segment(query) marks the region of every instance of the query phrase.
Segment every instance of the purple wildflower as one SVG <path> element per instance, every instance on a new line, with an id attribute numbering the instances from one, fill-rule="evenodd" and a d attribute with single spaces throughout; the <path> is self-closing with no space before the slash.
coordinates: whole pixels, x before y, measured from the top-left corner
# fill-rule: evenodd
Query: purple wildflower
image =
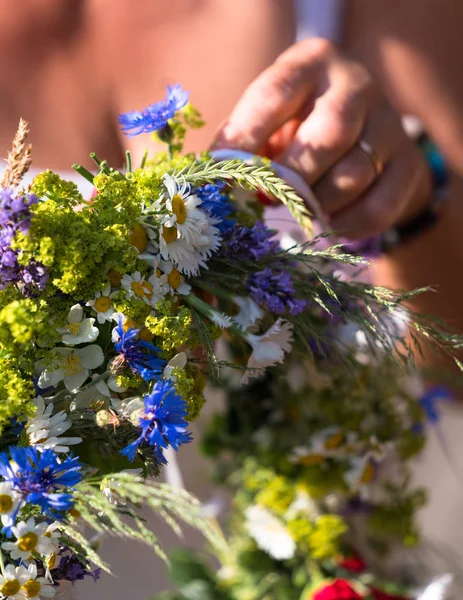
<path id="1" fill-rule="evenodd" d="M 229 231 L 227 231 L 223 237 L 221 255 L 233 260 L 251 261 L 260 259 L 265 256 L 274 255 L 279 249 L 279 242 L 271 238 L 275 235 L 262 221 L 257 221 L 253 227 L 242 226 L 237 224 Z"/>
<path id="2" fill-rule="evenodd" d="M 73 582 L 84 579 L 85 576 L 93 577 L 94 582 L 98 580 L 101 573 L 101 569 L 90 570 L 88 563 L 83 562 L 70 548 L 64 547 L 60 552 L 60 561 L 58 566 L 52 570 L 53 580 L 57 582 L 65 580 Z"/>
<path id="3" fill-rule="evenodd" d="M 169 119 L 173 118 L 176 112 L 182 108 L 187 104 L 189 97 L 189 92 L 183 91 L 180 84 L 172 86 L 167 86 L 167 97 L 163 100 L 149 106 L 141 111 L 132 111 L 119 115 L 118 121 L 121 126 L 123 133 L 131 137 L 144 133 L 148 133 L 160 130 L 167 126 Z"/>
<path id="4" fill-rule="evenodd" d="M 33 259 L 26 265 L 20 265 L 18 261 L 18 251 L 13 249 L 11 245 L 18 231 L 26 235 L 29 231 L 31 219 L 30 206 L 38 202 L 38 198 L 31 193 L 20 197 L 14 197 L 11 190 L 4 189 L 0 193 L 0 289 L 11 283 L 24 283 L 22 290 L 25 295 L 30 295 L 34 287 L 43 290 L 46 285 L 48 277 L 45 267 Z"/>
<path id="5" fill-rule="evenodd" d="M 176 450 L 183 444 L 191 441 L 191 436 L 187 431 L 188 422 L 184 419 L 188 413 L 186 404 L 182 397 L 178 395 L 172 382 L 167 380 L 160 380 L 155 385 L 151 393 L 144 397 L 144 413 L 140 418 L 141 435 L 136 440 L 120 452 L 132 461 L 140 444 L 146 444 L 152 446 L 158 462 L 166 464 L 167 462 L 163 455 L 163 449 L 170 445 Z"/>
<path id="6" fill-rule="evenodd" d="M 294 316 L 303 311 L 307 304 L 306 300 L 299 299 L 295 298 L 295 292 L 291 276 L 287 271 L 275 270 L 267 266 L 264 270 L 253 273 L 248 279 L 247 287 L 255 301 L 260 305 L 266 308 L 274 314 L 280 315 L 288 311 Z"/>

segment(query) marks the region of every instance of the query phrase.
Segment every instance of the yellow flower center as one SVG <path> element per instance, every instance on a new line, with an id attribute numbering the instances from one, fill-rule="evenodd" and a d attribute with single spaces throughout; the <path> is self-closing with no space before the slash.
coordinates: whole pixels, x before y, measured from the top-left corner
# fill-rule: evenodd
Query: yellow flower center
<path id="1" fill-rule="evenodd" d="M 156 270 L 156 275 L 159 279 L 161 277 L 161 273 L 162 274 L 160 269 L 158 267 Z"/>
<path id="2" fill-rule="evenodd" d="M 152 296 L 153 292 L 153 288 L 151 284 L 145 281 L 142 285 L 145 290 L 145 295 L 149 300 Z"/>
<path id="3" fill-rule="evenodd" d="M 41 587 L 40 583 L 35 580 L 31 579 L 24 584 L 21 588 L 25 593 L 27 598 L 32 598 L 37 597 L 41 589 Z"/>
<path id="4" fill-rule="evenodd" d="M 139 251 L 139 252 L 143 252 L 147 248 L 148 242 L 148 237 L 146 232 L 144 228 L 141 224 L 136 224 L 130 236 L 129 240 L 131 245 L 135 246 Z"/>
<path id="5" fill-rule="evenodd" d="M 18 580 L 14 579 L 15 580 L 8 580 L 1 586 L 0 591 L 1 595 L 6 597 L 11 596 L 13 596 L 19 592 L 21 586 Z"/>
<path id="6" fill-rule="evenodd" d="M 175 194 L 172 199 L 172 212 L 176 215 L 178 224 L 183 224 L 187 217 L 187 211 L 185 203 L 181 196 Z"/>
<path id="7" fill-rule="evenodd" d="M 365 466 L 360 480 L 361 484 L 369 484 L 373 481 L 375 473 L 375 469 L 374 465 L 370 462 Z"/>
<path id="8" fill-rule="evenodd" d="M 5 494 L 1 494 L 0 497 L 0 513 L 8 513 L 13 507 L 13 500 L 10 495 Z"/>
<path id="9" fill-rule="evenodd" d="M 37 545 L 38 541 L 38 535 L 33 532 L 28 532 L 24 535 L 18 539 L 18 547 L 20 551 L 26 552 L 30 552 L 34 551 Z"/>
<path id="10" fill-rule="evenodd" d="M 131 284 L 131 288 L 134 293 L 138 298 L 142 298 L 146 295 L 146 291 L 142 283 L 134 281 Z"/>
<path id="11" fill-rule="evenodd" d="M 162 236 L 166 242 L 166 243 L 170 243 L 176 240 L 177 238 L 177 228 L 174 226 L 171 227 L 163 226 L 162 232 Z"/>
<path id="12" fill-rule="evenodd" d="M 324 462 L 325 458 L 323 455 L 312 454 L 314 455 L 310 455 L 304 456 L 299 458 L 298 462 L 303 465 L 306 466 L 311 466 L 320 464 Z"/>
<path id="13" fill-rule="evenodd" d="M 97 312 L 105 313 L 111 306 L 111 301 L 109 297 L 105 296 L 101 296 L 95 300 L 95 301 L 94 307 Z"/>
<path id="14" fill-rule="evenodd" d="M 325 443 L 325 447 L 328 451 L 329 450 L 337 448 L 341 445 L 344 440 L 344 435 L 342 431 L 340 431 L 326 438 Z"/>
<path id="15" fill-rule="evenodd" d="M 178 270 L 174 267 L 171 272 L 168 276 L 168 282 L 170 286 L 174 289 L 178 289 L 181 284 L 182 279 L 180 274 Z"/>
<path id="16" fill-rule="evenodd" d="M 117 271 L 113 269 L 110 269 L 108 275 L 110 282 L 113 287 L 119 287 L 122 279 L 122 274 Z"/>
<path id="17" fill-rule="evenodd" d="M 98 397 L 92 399 L 89 404 L 89 408 L 92 410 L 96 411 L 100 410 L 104 407 L 106 403 L 106 399 L 102 396 L 98 396 Z"/>
<path id="18" fill-rule="evenodd" d="M 131 319 L 126 319 L 123 324 L 123 329 L 125 332 L 132 328 L 136 328 L 136 322 Z"/>
<path id="19" fill-rule="evenodd" d="M 81 324 L 81 322 L 77 322 L 79 323 L 69 323 L 67 328 L 69 332 L 73 335 L 78 335 L 80 330 Z"/>
<path id="20" fill-rule="evenodd" d="M 81 370 L 81 366 L 80 359 L 76 354 L 72 353 L 63 359 L 62 364 L 62 368 L 65 372 L 68 377 L 75 374 Z"/>

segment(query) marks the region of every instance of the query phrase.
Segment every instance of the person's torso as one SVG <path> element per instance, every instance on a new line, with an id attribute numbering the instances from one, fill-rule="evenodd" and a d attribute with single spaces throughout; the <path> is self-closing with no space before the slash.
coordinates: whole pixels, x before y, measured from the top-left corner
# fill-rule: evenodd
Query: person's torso
<path id="1" fill-rule="evenodd" d="M 198 149 L 206 146 L 214 130 L 231 109 L 245 88 L 294 38 L 292 2 L 285 0 L 175 0 L 164 1 L 140 0 L 136 3 L 125 0 L 62 0 L 26 0 L 19 4 L 0 0 L 0 70 L 3 86 L 0 102 L 0 146 L 5 154 L 20 116 L 30 120 L 35 165 L 66 169 L 74 162 L 85 162 L 91 150 L 118 165 L 122 160 L 122 144 L 116 121 L 119 112 L 141 108 L 162 98 L 167 84 L 179 82 L 191 92 L 191 101 L 206 117 L 207 127 L 193 135 L 191 145 Z"/>

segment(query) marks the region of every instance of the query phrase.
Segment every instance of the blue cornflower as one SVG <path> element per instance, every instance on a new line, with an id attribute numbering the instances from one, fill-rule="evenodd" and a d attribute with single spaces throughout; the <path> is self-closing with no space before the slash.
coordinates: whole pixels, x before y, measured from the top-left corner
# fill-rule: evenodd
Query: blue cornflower
<path id="1" fill-rule="evenodd" d="M 262 221 L 257 221 L 253 227 L 242 226 L 237 224 L 223 235 L 221 250 L 220 254 L 225 257 L 232 260 L 249 261 L 260 260 L 262 257 L 274 254 L 279 250 L 279 245 L 278 241 L 273 239 L 274 234 Z"/>
<path id="2" fill-rule="evenodd" d="M 184 419 L 188 414 L 186 403 L 182 397 L 176 393 L 173 383 L 169 380 L 160 380 L 155 385 L 151 393 L 144 397 L 144 412 L 140 419 L 141 434 L 136 440 L 120 452 L 132 461 L 140 444 L 152 445 L 158 462 L 165 464 L 167 463 L 162 450 L 170 445 L 176 450 L 183 444 L 191 441 L 191 435 L 187 431 L 188 422 Z"/>
<path id="3" fill-rule="evenodd" d="M 121 126 L 123 133 L 131 137 L 144 133 L 148 133 L 162 129 L 168 124 L 169 119 L 173 118 L 176 112 L 182 108 L 187 104 L 189 97 L 189 92 L 183 90 L 180 84 L 172 86 L 167 86 L 167 97 L 163 100 L 149 106 L 141 111 L 132 111 L 119 115 L 118 121 Z"/>
<path id="4" fill-rule="evenodd" d="M 139 329 L 130 328 L 126 331 L 124 331 L 122 319 L 120 316 L 117 327 L 114 330 L 118 339 L 115 343 L 115 347 L 120 356 L 120 361 L 115 361 L 129 366 L 133 373 L 138 374 L 146 381 L 157 379 L 162 375 L 163 370 L 167 363 L 166 360 L 159 358 L 160 349 L 149 342 L 138 339 Z"/>
<path id="5" fill-rule="evenodd" d="M 222 234 L 234 227 L 235 221 L 231 216 L 235 213 L 235 209 L 230 201 L 229 196 L 223 193 L 224 186 L 223 182 L 221 185 L 209 184 L 204 185 L 193 192 L 201 199 L 201 209 L 205 210 L 210 216 L 220 220 L 215 225 Z"/>
<path id="6" fill-rule="evenodd" d="M 274 271 L 271 267 L 266 267 L 264 270 L 253 273 L 248 277 L 247 287 L 256 303 L 268 309 L 271 313 L 279 315 L 284 314 L 287 310 L 292 315 L 296 315 L 303 311 L 307 304 L 306 300 L 299 299 L 295 298 L 295 292 L 291 275 L 286 271 L 278 270 Z"/>
<path id="7" fill-rule="evenodd" d="M 435 386 L 425 392 L 418 402 L 424 413 L 426 418 L 431 424 L 439 423 L 440 417 L 438 406 L 441 401 L 446 400 L 454 401 L 454 396 L 450 390 L 444 386 Z"/>
<path id="8" fill-rule="evenodd" d="M 63 491 L 76 485 L 82 480 L 81 465 L 78 458 L 69 457 L 59 460 L 55 452 L 49 448 L 41 452 L 34 447 L 16 447 L 9 447 L 9 455 L 4 452 L 0 453 L 0 475 L 6 481 L 12 484 L 13 488 L 21 497 L 24 502 L 39 505 L 45 514 L 55 518 L 60 518 L 57 513 L 71 509 L 73 505 L 73 495 L 68 491 Z"/>

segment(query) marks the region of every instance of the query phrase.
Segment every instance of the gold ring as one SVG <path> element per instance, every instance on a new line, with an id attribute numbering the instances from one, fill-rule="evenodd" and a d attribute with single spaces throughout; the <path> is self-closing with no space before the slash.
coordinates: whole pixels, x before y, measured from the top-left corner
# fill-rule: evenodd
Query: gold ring
<path id="1" fill-rule="evenodd" d="M 380 176 L 383 170 L 383 163 L 378 157 L 372 146 L 364 140 L 359 140 L 358 145 L 363 152 L 368 155 L 375 171 L 376 177 Z"/>

